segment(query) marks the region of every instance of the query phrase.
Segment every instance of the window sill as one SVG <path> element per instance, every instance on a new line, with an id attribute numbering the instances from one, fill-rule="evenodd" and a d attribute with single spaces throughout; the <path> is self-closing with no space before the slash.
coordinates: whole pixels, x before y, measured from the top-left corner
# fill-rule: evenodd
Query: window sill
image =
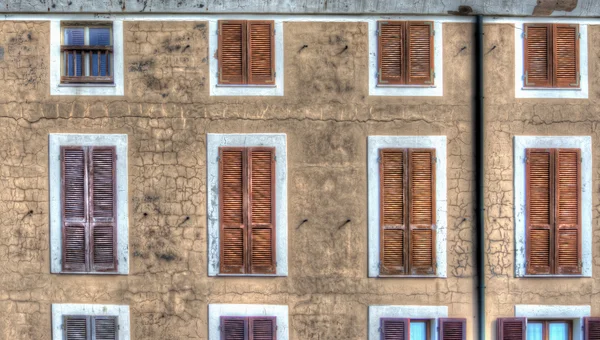
<path id="1" fill-rule="evenodd" d="M 220 277 L 284 277 L 288 275 L 274 274 L 222 274 L 220 273 L 215 276 Z"/>
<path id="2" fill-rule="evenodd" d="M 519 278 L 591 278 L 591 276 L 580 274 L 572 274 L 574 275 L 564 274 L 559 275 L 557 274 L 547 274 L 537 275 L 528 274 L 518 277 Z"/>
<path id="3" fill-rule="evenodd" d="M 379 88 L 423 88 L 427 89 L 432 88 L 437 88 L 437 86 L 435 85 L 412 85 L 392 84 L 388 84 L 390 85 L 382 84 L 377 84 L 376 87 Z"/>
<path id="4" fill-rule="evenodd" d="M 549 91 L 581 91 L 581 87 L 575 88 L 553 87 L 521 87 L 521 90 L 526 91 L 538 90 Z"/>
<path id="5" fill-rule="evenodd" d="M 59 86 L 57 87 L 77 87 L 81 88 L 82 87 L 86 88 L 105 87 L 116 87 L 116 84 L 93 84 L 89 83 L 79 84 L 72 84 L 62 83 L 57 85 Z"/>
<path id="6" fill-rule="evenodd" d="M 117 272 L 59 272 L 55 274 L 62 275 L 128 275 Z"/>
<path id="7" fill-rule="evenodd" d="M 223 88 L 277 88 L 277 85 L 262 85 L 244 84 L 217 84 L 216 87 Z"/>
<path id="8" fill-rule="evenodd" d="M 377 278 L 398 278 L 402 279 L 407 278 L 405 279 L 416 278 L 438 278 L 445 279 L 445 277 L 441 277 L 436 275 L 378 275 Z"/>

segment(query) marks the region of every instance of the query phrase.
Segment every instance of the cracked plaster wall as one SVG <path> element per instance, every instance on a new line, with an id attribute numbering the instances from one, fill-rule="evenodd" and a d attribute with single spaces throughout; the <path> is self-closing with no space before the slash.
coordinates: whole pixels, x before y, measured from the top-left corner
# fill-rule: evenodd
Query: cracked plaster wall
<path id="1" fill-rule="evenodd" d="M 257 98 L 208 96 L 207 22 L 125 22 L 125 97 L 50 97 L 49 92 L 49 22 L 0 22 L 0 44 L 5 52 L 0 64 L 0 80 L 4 86 L 0 99 L 0 271 L 0 338 L 50 340 L 51 303 L 119 304 L 131 306 L 131 339 L 206 339 L 208 303 L 240 303 L 289 305 L 290 339 L 366 339 L 369 305 L 424 305 L 447 306 L 449 317 L 467 317 L 469 339 L 474 334 L 475 318 L 472 243 L 473 226 L 472 107 L 471 75 L 473 30 L 471 24 L 444 24 L 444 97 L 369 97 L 367 84 L 368 48 L 367 23 L 284 23 L 285 96 Z M 206 185 L 205 137 L 207 133 L 287 133 L 288 149 L 289 276 L 274 278 L 220 278 L 207 276 Z M 367 279 L 367 135 L 447 135 L 448 227 L 448 279 Z M 48 210 L 48 133 L 91 133 L 127 133 L 129 145 L 130 275 L 124 276 L 50 275 Z M 339 229 L 348 218 L 353 221 Z M 297 228 L 304 218 L 310 221 Z"/>

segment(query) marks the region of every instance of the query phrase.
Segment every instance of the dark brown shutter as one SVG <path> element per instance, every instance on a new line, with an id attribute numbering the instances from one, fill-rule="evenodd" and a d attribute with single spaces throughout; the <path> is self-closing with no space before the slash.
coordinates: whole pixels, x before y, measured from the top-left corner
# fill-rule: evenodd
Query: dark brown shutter
<path id="1" fill-rule="evenodd" d="M 407 84 L 418 85 L 432 85 L 434 78 L 434 70 L 433 37 L 434 33 L 433 28 L 433 22 L 412 22 L 408 21 L 406 25 L 406 36 L 408 41 L 407 46 L 407 56 L 406 60 L 407 66 Z"/>
<path id="2" fill-rule="evenodd" d="M 275 76 L 275 72 L 274 35 L 274 21 L 247 21 L 248 40 L 247 44 L 248 48 L 248 84 L 274 84 Z"/>
<path id="3" fill-rule="evenodd" d="M 552 87 L 552 60 L 551 56 L 552 48 L 552 25 L 548 24 L 524 24 L 525 31 L 524 44 L 524 60 L 525 86 L 534 87 Z"/>
<path id="4" fill-rule="evenodd" d="M 439 340 L 466 340 L 466 319 L 462 318 L 439 318 Z"/>
<path id="5" fill-rule="evenodd" d="M 497 340 L 525 340 L 526 336 L 526 318 L 497 318 Z"/>
<path id="6" fill-rule="evenodd" d="M 380 180 L 380 273 L 385 275 L 404 274 L 406 270 L 406 254 L 407 250 L 406 223 L 406 167 L 407 169 L 406 152 L 402 149 L 380 149 L 379 154 Z"/>
<path id="7" fill-rule="evenodd" d="M 242 84 L 246 83 L 247 56 L 246 53 L 246 21 L 219 20 L 219 43 L 218 50 L 219 72 L 219 83 L 228 84 Z"/>
<path id="8" fill-rule="evenodd" d="M 276 340 L 276 332 L 277 326 L 276 321 L 276 317 L 249 317 L 249 336 L 248 340 Z"/>
<path id="9" fill-rule="evenodd" d="M 92 319 L 92 328 L 93 326 L 92 335 L 93 335 L 92 340 L 117 340 L 117 335 L 118 328 L 117 317 L 113 316 L 93 316 Z"/>
<path id="10" fill-rule="evenodd" d="M 550 274 L 553 266 L 553 236 L 554 214 L 553 210 L 554 202 L 554 187 L 553 183 L 554 175 L 554 153 L 552 149 L 526 149 L 526 240 L 527 274 Z"/>
<path id="11" fill-rule="evenodd" d="M 554 24 L 553 27 L 553 63 L 555 68 L 554 73 L 554 86 L 559 87 L 579 87 L 579 26 L 568 24 Z"/>
<path id="12" fill-rule="evenodd" d="M 409 319 L 395 318 L 381 318 L 380 322 L 381 322 L 380 330 L 382 335 L 381 338 L 383 340 L 410 340 L 409 323 L 410 325 Z"/>
<path id="13" fill-rule="evenodd" d="M 62 271 L 79 272 L 87 271 L 88 256 L 87 245 L 87 235 L 86 228 L 88 216 L 87 201 L 87 161 L 86 153 L 83 147 L 61 147 L 61 159 L 62 203 L 61 207 L 62 211 Z"/>
<path id="14" fill-rule="evenodd" d="M 584 317 L 584 340 L 600 340 L 600 318 L 596 317 Z"/>
<path id="15" fill-rule="evenodd" d="M 91 243 L 91 265 L 93 271 L 115 271 L 117 268 L 116 245 L 117 232 L 116 215 L 116 151 L 115 147 L 90 147 L 90 168 L 89 172 L 90 184 L 90 201 Z"/>
<path id="16" fill-rule="evenodd" d="M 220 228 L 220 273 L 245 273 L 246 252 L 245 211 L 247 202 L 245 201 L 246 193 L 246 183 L 245 150 L 242 148 L 219 148 L 219 172 Z"/>
<path id="17" fill-rule="evenodd" d="M 404 57 L 405 43 L 405 23 L 397 21 L 379 21 L 378 51 L 378 82 L 381 84 L 401 84 L 405 83 L 405 61 Z"/>
<path id="18" fill-rule="evenodd" d="M 275 155 L 275 148 L 255 147 L 253 148 L 248 148 L 248 172 L 249 184 L 248 207 L 249 249 L 250 253 L 249 258 L 249 267 L 251 273 L 258 273 L 271 274 L 276 272 L 275 259 Z"/>
<path id="19" fill-rule="evenodd" d="M 555 246 L 556 252 L 555 256 L 556 270 L 556 274 L 581 274 L 581 210 L 580 201 L 581 203 L 580 165 L 581 158 L 579 149 L 556 149 L 556 194 L 555 203 L 556 207 L 555 230 Z"/>
<path id="20" fill-rule="evenodd" d="M 409 247 L 411 275 L 429 275 L 435 273 L 435 224 L 436 220 L 435 193 L 435 149 L 409 149 L 409 167 L 410 171 L 409 178 L 409 226 L 410 230 L 409 241 Z"/>
<path id="21" fill-rule="evenodd" d="M 221 340 L 247 340 L 248 332 L 248 318 L 244 317 L 221 317 L 221 325 L 220 329 L 221 333 Z"/>
<path id="22" fill-rule="evenodd" d="M 64 340 L 85 340 L 89 339 L 90 332 L 89 331 L 90 328 L 89 323 L 89 317 L 85 316 L 63 316 Z"/>

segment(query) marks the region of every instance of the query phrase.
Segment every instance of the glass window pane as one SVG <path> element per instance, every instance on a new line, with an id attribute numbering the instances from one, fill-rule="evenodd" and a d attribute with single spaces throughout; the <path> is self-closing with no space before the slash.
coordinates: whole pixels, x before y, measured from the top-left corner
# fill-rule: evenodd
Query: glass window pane
<path id="1" fill-rule="evenodd" d="M 65 28 L 64 33 L 65 31 L 65 44 L 68 45 L 84 45 L 84 28 L 80 27 L 82 28 Z"/>
<path id="2" fill-rule="evenodd" d="M 100 53 L 96 52 L 92 54 L 92 76 L 107 76 L 109 68 L 109 59 L 107 53 Z M 89 33 L 90 45 L 101 46 L 110 46 L 110 28 L 90 28 Z M 98 64 L 98 58 L 100 59 Z"/>
<path id="3" fill-rule="evenodd" d="M 568 324 L 564 322 L 554 322 L 549 324 L 549 340 L 568 340 Z"/>
<path id="4" fill-rule="evenodd" d="M 527 325 L 527 340 L 542 340 L 543 334 L 543 324 L 541 323 L 533 323 L 529 322 Z"/>
<path id="5" fill-rule="evenodd" d="M 79 52 L 76 55 L 72 53 L 68 53 L 67 58 L 68 66 L 67 64 L 66 72 L 68 76 L 81 76 L 83 68 L 82 67 L 82 63 L 83 61 L 82 56 Z M 81 28 L 65 28 L 64 31 L 65 36 L 64 39 L 64 45 L 84 45 L 84 28 L 80 27 Z"/>
<path id="6" fill-rule="evenodd" d="M 410 324 L 410 340 L 426 340 L 427 331 L 426 326 L 427 328 L 427 322 L 423 321 L 411 321 Z"/>

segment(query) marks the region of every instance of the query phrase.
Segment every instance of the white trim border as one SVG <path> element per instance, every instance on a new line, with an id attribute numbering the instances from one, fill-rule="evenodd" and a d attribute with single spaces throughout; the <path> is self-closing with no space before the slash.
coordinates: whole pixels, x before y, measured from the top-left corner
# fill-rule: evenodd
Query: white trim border
<path id="1" fill-rule="evenodd" d="M 583 317 L 591 316 L 591 306 L 587 305 L 515 305 L 515 317 L 523 317 L 535 319 L 569 319 L 573 320 L 573 340 L 580 340 L 584 339 L 583 328 L 582 330 L 583 322 Z"/>
<path id="2" fill-rule="evenodd" d="M 208 326 L 209 340 L 221 340 L 220 325 L 220 316 L 239 316 L 243 317 L 262 316 L 273 316 L 277 318 L 277 340 L 289 340 L 289 334 L 288 305 L 267 305 L 245 304 L 209 304 L 208 317 Z"/>
<path id="3" fill-rule="evenodd" d="M 52 340 L 64 340 L 64 336 L 62 326 L 63 321 L 62 318 L 65 315 L 78 315 L 111 316 L 117 316 L 119 329 L 118 332 L 118 340 L 130 340 L 130 315 L 129 306 L 125 305 L 111 305 L 89 304 L 52 304 Z"/>
<path id="4" fill-rule="evenodd" d="M 448 306 L 390 306 L 379 306 L 373 305 L 369 307 L 369 340 L 381 340 L 381 335 L 379 330 L 380 326 L 380 318 L 403 318 L 426 319 L 430 319 L 434 322 L 431 322 L 430 327 L 431 340 L 438 340 L 438 318 L 444 318 L 448 317 Z"/>

